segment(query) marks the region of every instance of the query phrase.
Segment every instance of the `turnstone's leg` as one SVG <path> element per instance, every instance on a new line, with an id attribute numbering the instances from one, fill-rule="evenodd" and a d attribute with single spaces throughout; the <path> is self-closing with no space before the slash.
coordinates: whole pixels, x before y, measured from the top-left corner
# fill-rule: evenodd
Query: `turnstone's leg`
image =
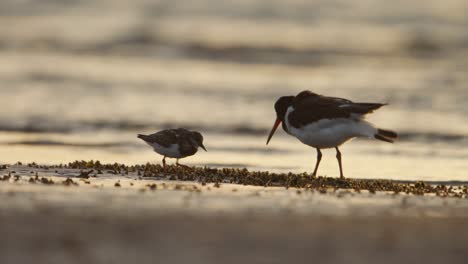
<path id="1" fill-rule="evenodd" d="M 315 149 L 317 150 L 317 158 L 316 165 L 314 171 L 312 175 L 314 177 L 316 176 L 317 172 L 322 156 L 322 154 L 319 148 Z"/>
<path id="2" fill-rule="evenodd" d="M 340 178 L 342 178 L 343 180 L 344 177 L 342 168 L 341 153 L 338 148 L 339 147 L 335 147 L 337 152 L 336 157 L 338 161 L 339 165 L 340 173 Z"/>
<path id="3" fill-rule="evenodd" d="M 185 165 L 179 163 L 179 159 L 176 160 L 176 165 L 184 168 L 191 168 L 189 166 Z"/>
<path id="4" fill-rule="evenodd" d="M 162 161 L 163 165 L 163 168 L 166 168 L 166 161 L 165 160 L 166 156 L 164 156 Z"/>

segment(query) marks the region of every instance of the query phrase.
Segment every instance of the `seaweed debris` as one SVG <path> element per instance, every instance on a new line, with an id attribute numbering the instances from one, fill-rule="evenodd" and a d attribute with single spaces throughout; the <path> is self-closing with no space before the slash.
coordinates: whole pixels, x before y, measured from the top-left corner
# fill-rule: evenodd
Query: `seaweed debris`
<path id="1" fill-rule="evenodd" d="M 199 182 L 203 185 L 213 183 L 215 188 L 225 183 L 270 187 L 298 188 L 308 190 L 317 191 L 321 193 L 334 192 L 340 189 L 354 190 L 355 192 L 367 191 L 372 194 L 379 192 L 384 192 L 397 194 L 428 195 L 432 195 L 444 197 L 451 197 L 468 198 L 468 185 L 455 186 L 430 184 L 422 181 L 412 182 L 404 182 L 380 179 L 358 179 L 348 178 L 344 179 L 329 177 L 312 177 L 306 173 L 295 174 L 293 173 L 273 173 L 266 171 L 250 171 L 245 168 L 229 168 L 187 167 L 167 166 L 164 169 L 160 164 L 128 165 L 116 163 L 110 164 L 103 164 L 99 161 L 77 161 L 66 164 L 61 164 L 57 166 L 50 166 L 50 168 L 61 168 L 78 169 L 84 171 L 106 171 L 113 174 L 119 175 L 127 175 L 132 174 L 140 179 L 149 178 L 166 180 Z M 71 184 L 70 180 L 64 184 Z M 156 186 L 148 188 L 154 190 Z"/>

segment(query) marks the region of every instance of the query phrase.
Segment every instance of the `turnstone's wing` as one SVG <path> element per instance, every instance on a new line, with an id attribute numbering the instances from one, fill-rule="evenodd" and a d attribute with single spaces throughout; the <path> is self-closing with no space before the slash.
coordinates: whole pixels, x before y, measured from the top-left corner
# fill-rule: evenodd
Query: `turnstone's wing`
<path id="1" fill-rule="evenodd" d="M 165 147 L 169 147 L 173 144 L 177 144 L 180 140 L 179 141 L 180 136 L 177 130 L 173 129 L 169 129 L 167 130 L 163 130 L 153 134 L 149 135 L 139 135 L 140 138 L 149 143 L 156 143 L 161 146 Z"/>
<path id="2" fill-rule="evenodd" d="M 308 91 L 304 91 L 297 95 L 293 103 L 294 111 L 289 114 L 289 123 L 295 127 L 300 127 L 324 119 L 349 118 L 353 114 L 358 114 L 362 115 L 370 113 L 384 105 L 385 104 L 371 103 L 355 103 L 349 100 L 342 98 L 322 96 Z"/>

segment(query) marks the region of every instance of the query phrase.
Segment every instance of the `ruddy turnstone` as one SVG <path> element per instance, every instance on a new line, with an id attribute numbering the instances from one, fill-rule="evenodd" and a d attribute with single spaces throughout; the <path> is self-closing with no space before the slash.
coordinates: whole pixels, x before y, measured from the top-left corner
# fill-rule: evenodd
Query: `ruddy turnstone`
<path id="1" fill-rule="evenodd" d="M 387 142 L 393 143 L 398 136 L 395 132 L 378 128 L 369 122 L 365 120 L 365 115 L 371 113 L 376 110 L 385 105 L 380 103 L 356 103 L 346 99 L 333 97 L 329 97 L 317 94 L 310 91 L 304 91 L 295 96 L 284 96 L 279 98 L 275 104 L 277 119 L 268 137 L 267 144 L 269 143 L 277 128 L 281 123 L 285 132 L 297 138 L 303 143 L 317 149 L 317 159 L 314 171 L 312 175 L 316 176 L 317 172 L 322 156 L 321 149 L 330 148 L 335 148 L 340 170 L 340 177 L 344 178 L 341 159 L 341 153 L 338 147 L 347 141 L 356 137 L 362 137 L 373 138 Z"/>
<path id="2" fill-rule="evenodd" d="M 182 128 L 177 129 L 171 129 L 163 130 L 153 134 L 149 135 L 145 135 L 139 134 L 138 137 L 144 141 L 153 148 L 155 152 L 163 156 L 163 167 L 167 166 L 166 165 L 165 157 L 173 158 L 177 158 L 176 165 L 179 166 L 185 166 L 178 163 L 179 159 L 194 155 L 198 151 L 198 147 L 200 147 L 206 151 L 207 151 L 203 144 L 203 136 L 199 132 L 195 131 L 190 131 L 186 129 Z"/>

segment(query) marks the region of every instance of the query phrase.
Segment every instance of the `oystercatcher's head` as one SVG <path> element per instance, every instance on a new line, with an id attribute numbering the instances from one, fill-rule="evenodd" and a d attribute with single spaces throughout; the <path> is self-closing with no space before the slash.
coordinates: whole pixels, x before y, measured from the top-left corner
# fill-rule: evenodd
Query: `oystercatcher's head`
<path id="1" fill-rule="evenodd" d="M 279 125 L 284 121 L 287 110 L 292 104 L 295 97 L 293 96 L 283 96 L 278 99 L 275 104 L 275 109 L 277 117 L 272 129 L 270 133 L 266 144 L 268 144 L 275 132 Z"/>
<path id="2" fill-rule="evenodd" d="M 196 131 L 192 131 L 191 134 L 191 140 L 194 145 L 198 147 L 200 147 L 204 150 L 207 151 L 204 145 L 203 144 L 203 137 L 200 133 Z"/>

